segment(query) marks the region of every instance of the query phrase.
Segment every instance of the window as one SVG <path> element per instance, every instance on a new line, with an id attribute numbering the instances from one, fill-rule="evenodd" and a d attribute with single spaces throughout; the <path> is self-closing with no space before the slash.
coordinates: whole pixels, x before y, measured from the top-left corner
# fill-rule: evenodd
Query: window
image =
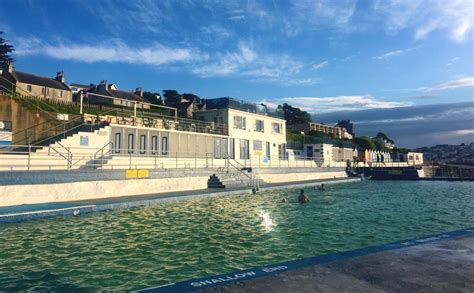
<path id="1" fill-rule="evenodd" d="M 115 136 L 115 153 L 120 153 L 121 145 L 121 133 L 116 133 Z"/>
<path id="2" fill-rule="evenodd" d="M 158 145 L 158 141 L 157 136 L 152 136 L 151 141 L 151 150 L 152 154 L 156 154 L 157 153 Z"/>
<path id="3" fill-rule="evenodd" d="M 221 152 L 222 158 L 227 158 L 228 156 L 228 140 L 226 138 L 222 138 L 221 141 L 221 147 L 222 151 Z"/>
<path id="4" fill-rule="evenodd" d="M 43 86 L 42 91 L 43 96 L 45 93 L 45 88 Z"/>
<path id="5" fill-rule="evenodd" d="M 223 124 L 223 117 L 214 117 L 214 123 Z"/>
<path id="6" fill-rule="evenodd" d="M 31 85 L 27 85 L 27 90 L 28 92 L 32 92 L 32 86 Z"/>
<path id="7" fill-rule="evenodd" d="M 244 160 L 249 159 L 249 140 L 245 140 L 241 139 L 240 142 L 240 159 Z"/>
<path id="8" fill-rule="evenodd" d="M 264 132 L 264 121 L 262 120 L 257 120 L 259 119 L 255 120 L 255 131 L 260 132 Z"/>
<path id="9" fill-rule="evenodd" d="M 60 94 L 59 95 L 61 99 L 63 96 L 63 91 L 61 90 L 59 92 Z"/>
<path id="10" fill-rule="evenodd" d="M 262 151 L 262 141 L 257 141 L 257 140 L 253 142 L 253 150 L 256 151 Z"/>
<path id="11" fill-rule="evenodd" d="M 239 129 L 245 130 L 246 128 L 246 118 L 241 116 L 234 116 L 234 128 Z"/>
<path id="12" fill-rule="evenodd" d="M 168 155 L 168 137 L 162 137 L 162 155 Z"/>
<path id="13" fill-rule="evenodd" d="M 141 135 L 140 138 L 140 154 L 145 154 L 146 150 L 146 135 Z"/>
<path id="14" fill-rule="evenodd" d="M 214 158 L 219 159 L 221 158 L 221 139 L 217 137 L 215 137 L 214 140 Z"/>
<path id="15" fill-rule="evenodd" d="M 129 134 L 128 137 L 128 153 L 130 154 L 134 152 L 134 134 Z"/>
<path id="16" fill-rule="evenodd" d="M 229 151 L 230 152 L 229 155 L 231 159 L 235 159 L 235 140 L 234 138 L 230 138 L 229 142 L 230 146 Z"/>
<path id="17" fill-rule="evenodd" d="M 272 129 L 274 133 L 281 133 L 282 131 L 282 125 L 279 123 L 272 123 Z"/>
<path id="18" fill-rule="evenodd" d="M 49 95 L 49 88 L 46 88 L 46 95 L 50 96 Z"/>
<path id="19" fill-rule="evenodd" d="M 265 153 L 267 158 L 268 158 L 269 161 L 271 156 L 270 147 L 270 142 L 266 142 L 266 153 Z"/>

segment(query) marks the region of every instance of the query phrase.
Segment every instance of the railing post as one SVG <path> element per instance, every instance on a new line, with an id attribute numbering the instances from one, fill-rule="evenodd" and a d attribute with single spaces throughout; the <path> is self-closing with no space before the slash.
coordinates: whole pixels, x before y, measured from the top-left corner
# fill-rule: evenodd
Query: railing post
<path id="1" fill-rule="evenodd" d="M 28 165 L 27 167 L 29 172 L 30 168 L 30 163 L 31 157 L 30 159 L 31 155 L 31 145 L 29 145 L 28 148 Z"/>
<path id="2" fill-rule="evenodd" d="M 83 93 L 81 90 L 80 95 L 80 113 L 82 116 L 83 112 Z"/>

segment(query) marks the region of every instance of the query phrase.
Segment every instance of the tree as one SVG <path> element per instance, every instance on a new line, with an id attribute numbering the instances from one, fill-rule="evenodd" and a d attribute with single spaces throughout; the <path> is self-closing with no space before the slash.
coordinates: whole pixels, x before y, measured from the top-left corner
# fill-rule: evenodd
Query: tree
<path id="1" fill-rule="evenodd" d="M 353 141 L 355 145 L 359 148 L 364 149 L 368 149 L 375 150 L 377 149 L 377 145 L 376 144 L 371 138 L 364 136 L 360 137 L 356 137 Z"/>
<path id="2" fill-rule="evenodd" d="M 291 125 L 296 124 L 311 122 L 311 115 L 305 111 L 302 111 L 300 108 L 294 107 L 286 103 L 282 104 L 284 105 L 278 105 L 277 110 L 281 111 L 284 113 L 284 117 L 286 121 L 287 125 Z"/>
<path id="3" fill-rule="evenodd" d="M 160 95 L 159 93 L 153 93 L 145 91 L 144 93 L 143 91 L 143 98 L 145 98 L 148 102 L 152 104 L 163 105 L 163 101 L 161 100 Z"/>
<path id="4" fill-rule="evenodd" d="M 385 133 L 379 132 L 378 132 L 375 138 L 377 139 L 381 139 L 391 143 L 394 143 L 394 141 L 388 138 L 388 137 Z"/>
<path id="5" fill-rule="evenodd" d="M 167 106 L 176 107 L 178 106 L 180 101 L 181 95 L 175 90 L 163 90 L 163 95 L 165 99 L 165 103 Z"/>
<path id="6" fill-rule="evenodd" d="M 2 38 L 1 36 L 3 33 L 4 32 L 0 31 L 0 63 L 7 61 L 13 62 L 14 59 L 11 56 L 11 54 L 14 50 L 13 46 L 7 43 L 8 41 Z"/>

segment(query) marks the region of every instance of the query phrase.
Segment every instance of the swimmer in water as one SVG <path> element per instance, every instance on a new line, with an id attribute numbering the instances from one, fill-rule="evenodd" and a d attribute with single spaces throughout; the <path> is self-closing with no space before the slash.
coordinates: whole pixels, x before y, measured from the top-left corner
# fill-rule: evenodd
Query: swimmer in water
<path id="1" fill-rule="evenodd" d="M 309 197 L 305 194 L 303 188 L 301 191 L 300 189 L 300 194 L 298 198 L 299 203 L 305 204 L 303 203 L 309 203 L 310 201 Z"/>
<path id="2" fill-rule="evenodd" d="M 325 191 L 325 186 L 326 185 L 322 184 L 316 189 L 323 191 Z"/>
<path id="3" fill-rule="evenodd" d="M 281 201 L 281 203 L 286 203 L 287 202 L 287 198 L 284 197 Z"/>

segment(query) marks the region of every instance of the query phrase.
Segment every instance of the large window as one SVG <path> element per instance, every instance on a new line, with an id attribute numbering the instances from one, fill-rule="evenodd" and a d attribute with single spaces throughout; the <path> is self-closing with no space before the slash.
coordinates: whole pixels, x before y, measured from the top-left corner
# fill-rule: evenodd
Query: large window
<path id="1" fill-rule="evenodd" d="M 255 120 L 255 131 L 260 132 L 264 132 L 264 121 L 262 120 L 257 120 L 259 119 Z"/>
<path id="2" fill-rule="evenodd" d="M 115 153 L 120 153 L 121 145 L 121 133 L 115 133 L 115 140 L 114 144 L 115 148 Z"/>
<path id="3" fill-rule="evenodd" d="M 168 155 L 168 137 L 162 137 L 162 155 Z"/>
<path id="4" fill-rule="evenodd" d="M 229 141 L 229 155 L 231 159 L 235 159 L 235 140 L 234 138 L 230 138 Z"/>
<path id="5" fill-rule="evenodd" d="M 270 142 L 266 142 L 266 156 L 268 159 L 269 161 L 271 156 L 270 148 L 271 146 Z"/>
<path id="6" fill-rule="evenodd" d="M 217 137 L 215 137 L 214 140 L 214 158 L 219 159 L 221 158 L 221 138 Z"/>
<path id="7" fill-rule="evenodd" d="M 249 159 L 249 140 L 245 140 L 241 139 L 240 142 L 240 159 L 244 160 Z"/>
<path id="8" fill-rule="evenodd" d="M 140 138 L 140 154 L 145 154 L 146 152 L 146 135 L 141 135 Z"/>
<path id="9" fill-rule="evenodd" d="M 156 154 L 158 149 L 158 140 L 157 136 L 152 136 L 151 141 L 151 152 L 152 154 Z"/>
<path id="10" fill-rule="evenodd" d="M 274 133 L 282 133 L 282 124 L 280 123 L 272 123 L 272 129 Z"/>
<path id="11" fill-rule="evenodd" d="M 32 91 L 32 86 L 31 85 L 27 85 L 27 91 L 30 92 Z"/>
<path id="12" fill-rule="evenodd" d="M 246 128 L 246 118 L 242 116 L 234 116 L 234 128 L 239 129 L 245 130 Z"/>
<path id="13" fill-rule="evenodd" d="M 134 153 L 134 134 L 129 134 L 128 137 L 128 153 Z"/>

